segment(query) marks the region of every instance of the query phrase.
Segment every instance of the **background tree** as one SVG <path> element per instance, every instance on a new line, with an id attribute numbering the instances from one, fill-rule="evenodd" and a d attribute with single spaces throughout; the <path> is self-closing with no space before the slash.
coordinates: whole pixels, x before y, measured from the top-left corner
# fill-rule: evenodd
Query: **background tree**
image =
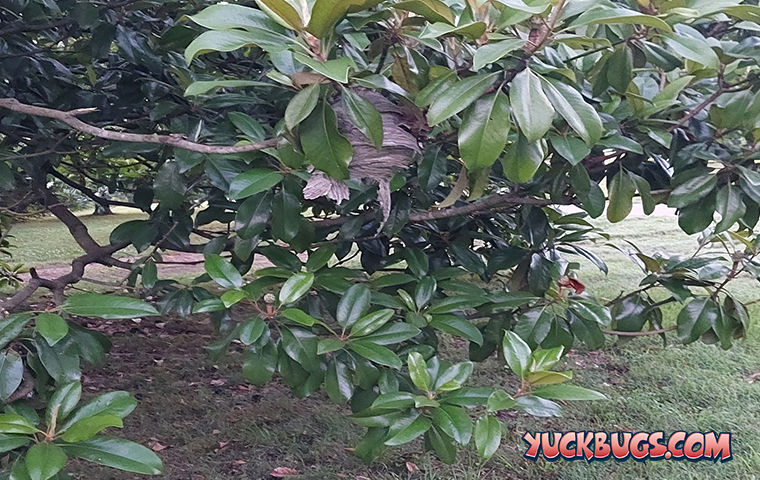
<path id="1" fill-rule="evenodd" d="M 675 333 L 685 344 L 701 339 L 728 348 L 748 327 L 746 308 L 726 291 L 726 284 L 741 274 L 759 275 L 758 239 L 753 230 L 760 214 L 760 174 L 755 163 L 760 109 L 757 71 L 760 7 L 747 2 L 529 0 L 297 1 L 258 0 L 255 6 L 126 1 L 110 3 L 10 2 L 0 13 L 0 55 L 3 161 L 0 166 L 3 188 L 24 188 L 66 225 L 85 253 L 62 278 L 34 278 L 1 306 L 15 311 L 40 287 L 54 292 L 53 312 L 111 318 L 160 313 L 139 301 L 86 294 L 66 298 L 65 287 L 80 280 L 87 264 L 100 263 L 129 271 L 131 286 L 158 300 L 161 313 L 209 313 L 221 337 L 208 350 L 220 356 L 234 339 L 247 346 L 242 372 L 251 383 L 264 384 L 276 373 L 301 397 L 323 388 L 333 401 L 350 403 L 354 420 L 369 429 L 356 454 L 370 461 L 385 449 L 420 437 L 442 460 L 454 462 L 457 445 L 474 441 L 483 458 L 494 454 L 502 432 L 495 412 L 509 407 L 544 416 L 559 414 L 558 400 L 600 399 L 600 394 L 564 384 L 570 373 L 549 371 L 564 352 L 579 343 L 595 349 L 604 344 L 604 334 L 623 336 Z M 677 208 L 680 228 L 727 249 L 725 258 L 696 252 L 691 258 L 666 258 L 630 251 L 645 275 L 639 289 L 602 304 L 584 289 L 577 259 L 586 258 L 606 272 L 606 265 L 580 242 L 606 238 L 586 217 L 620 221 L 630 213 L 636 196 L 648 215 L 659 202 Z M 99 245 L 48 185 L 52 177 L 101 205 L 136 206 L 150 216 L 115 228 L 109 245 Z M 437 356 L 441 331 L 470 341 L 470 361 L 480 361 L 497 352 L 523 381 L 517 392 L 465 387 L 472 363 L 450 364 Z M 156 277 L 163 251 L 204 253 L 206 273 L 188 286 Z M 27 354 L 23 360 L 34 375 L 53 368 L 42 354 Z M 663 326 L 663 305 L 683 304 L 674 326 Z M 70 330 L 55 354 L 78 358 Z M 131 245 L 142 255 L 128 262 L 114 255 Z M 259 312 L 253 319 L 235 316 L 244 303 Z M 562 213 L 561 205 L 576 205 L 582 213 Z M 98 195 L 100 185 L 123 200 Z M 221 289 L 202 287 L 212 279 Z"/>

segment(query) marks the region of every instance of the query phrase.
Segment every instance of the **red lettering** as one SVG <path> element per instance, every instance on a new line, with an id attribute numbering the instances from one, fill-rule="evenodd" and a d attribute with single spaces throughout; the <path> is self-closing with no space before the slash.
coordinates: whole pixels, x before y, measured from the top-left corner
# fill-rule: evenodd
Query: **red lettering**
<path id="1" fill-rule="evenodd" d="M 585 456 L 586 460 L 591 460 L 594 454 L 592 450 L 589 447 L 590 443 L 594 440 L 594 435 L 590 432 L 577 432 L 576 452 L 576 456 L 579 457 Z"/>
<path id="2" fill-rule="evenodd" d="M 617 459 L 624 459 L 630 454 L 629 446 L 632 435 L 630 432 L 622 432 L 622 444 L 620 441 L 621 432 L 615 432 L 611 434 L 611 447 L 613 456 Z"/>
<path id="3" fill-rule="evenodd" d="M 545 432 L 541 434 L 541 447 L 545 457 L 548 459 L 553 459 L 559 456 L 559 443 L 562 437 L 562 433 L 557 433 Z M 554 440 L 554 445 L 551 445 L 550 440 L 550 434 Z"/>
<path id="4" fill-rule="evenodd" d="M 528 451 L 523 455 L 535 460 L 538 455 L 541 442 L 540 434 L 538 433 L 533 436 L 530 432 L 526 432 L 522 438 L 529 446 Z"/>
<path id="5" fill-rule="evenodd" d="M 571 459 L 575 458 L 575 449 L 569 446 L 576 441 L 576 432 L 565 432 L 559 442 L 559 450 L 563 457 L 567 459 Z"/>
<path id="6" fill-rule="evenodd" d="M 718 461 L 718 456 L 719 454 L 722 461 L 727 461 L 732 457 L 730 443 L 730 434 L 726 433 L 722 433 L 716 438 L 715 432 L 710 432 L 705 435 L 704 453 L 705 457 Z"/>
<path id="7" fill-rule="evenodd" d="M 686 437 L 686 432 L 674 432 L 670 437 L 668 443 L 668 450 L 671 454 L 673 458 L 683 458 L 683 450 L 677 447 L 681 442 L 681 446 Z"/>
<path id="8" fill-rule="evenodd" d="M 651 447 L 649 453 L 651 459 L 655 459 L 660 458 L 664 456 L 667 450 L 667 446 L 663 444 L 659 443 L 659 441 L 663 440 L 664 436 L 663 432 L 655 432 L 649 435 L 649 443 Z"/>
<path id="9" fill-rule="evenodd" d="M 606 432 L 596 432 L 594 439 L 594 451 L 595 459 L 598 460 L 606 459 L 611 454 L 611 448 L 607 441 L 608 436 Z"/>
<path id="10" fill-rule="evenodd" d="M 704 436 L 701 432 L 696 432 L 690 434 L 685 440 L 683 449 L 685 454 L 688 459 L 694 460 L 700 458 L 704 453 L 705 448 L 704 447 Z M 698 444 L 699 448 L 695 451 L 694 446 Z"/>
<path id="11" fill-rule="evenodd" d="M 634 435 L 631 439 L 630 446 L 630 450 L 631 454 L 635 459 L 640 460 L 646 458 L 649 452 L 649 446 L 647 442 L 649 437 L 648 433 L 644 432 L 639 432 Z"/>

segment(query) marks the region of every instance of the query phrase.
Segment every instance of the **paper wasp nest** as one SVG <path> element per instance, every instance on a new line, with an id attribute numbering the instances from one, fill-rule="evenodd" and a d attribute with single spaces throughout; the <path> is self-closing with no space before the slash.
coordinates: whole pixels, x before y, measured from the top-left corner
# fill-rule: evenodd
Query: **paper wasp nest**
<path id="1" fill-rule="evenodd" d="M 382 118 L 383 128 L 383 139 L 382 148 L 378 149 L 348 118 L 339 97 L 332 104 L 337 120 L 339 130 L 353 146 L 353 156 L 349 166 L 350 178 L 362 180 L 378 185 L 378 200 L 382 209 L 383 219 L 379 231 L 383 228 L 390 214 L 391 207 L 390 188 L 390 181 L 396 173 L 408 167 L 420 150 L 416 137 L 408 130 L 414 122 L 401 108 L 378 93 L 367 89 L 359 89 L 355 92 L 375 106 Z M 304 189 L 303 194 L 306 199 L 316 199 L 324 196 L 339 203 L 349 198 L 349 189 L 343 181 L 334 179 L 319 171 L 315 171 Z"/>

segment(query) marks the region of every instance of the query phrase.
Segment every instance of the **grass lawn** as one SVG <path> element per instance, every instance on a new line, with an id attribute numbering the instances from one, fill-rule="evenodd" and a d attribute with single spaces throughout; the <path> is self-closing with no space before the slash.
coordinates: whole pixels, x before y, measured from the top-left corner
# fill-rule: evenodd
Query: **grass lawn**
<path id="1" fill-rule="evenodd" d="M 154 448 L 165 461 L 167 480 L 265 479 L 276 466 L 298 469 L 301 479 L 391 480 L 506 479 L 760 479 L 760 385 L 744 379 L 760 370 L 760 335 L 755 328 L 729 352 L 699 343 L 683 347 L 671 336 L 666 347 L 659 338 L 643 338 L 618 346 L 611 337 L 604 349 L 592 352 L 572 351 L 563 362 L 576 373 L 576 383 L 604 392 L 611 401 L 566 404 L 563 418 L 541 419 L 513 413 L 502 417 L 507 432 L 498 453 L 482 467 L 471 450 L 462 452 L 456 465 L 444 466 L 421 452 L 421 441 L 390 452 L 382 461 L 367 468 L 354 458 L 349 450 L 363 433 L 342 415 L 348 408 L 331 404 L 321 392 L 308 399 L 294 399 L 286 388 L 275 382 L 263 388 L 251 387 L 240 378 L 238 353 L 215 366 L 206 359 L 203 348 L 212 338 L 209 323 L 200 316 L 191 320 L 168 318 L 144 320 L 139 324 L 128 321 L 109 321 L 91 325 L 110 334 L 115 345 L 107 368 L 87 371 L 83 382 L 88 396 L 105 390 L 124 389 L 136 393 L 139 408 L 125 420 L 124 436 Z M 571 430 L 718 431 L 732 432 L 733 461 L 721 464 L 668 461 L 639 463 L 634 461 L 585 464 L 581 461 L 531 462 L 521 457 L 525 449 L 520 437 L 524 431 Z M 622 237 L 635 242 L 646 252 L 691 253 L 697 240 L 681 233 L 672 217 L 633 217 L 617 225 L 599 224 L 613 235 L 612 242 L 623 246 Z M 16 228 L 19 261 L 63 261 L 80 253 L 60 224 L 43 219 Z M 634 287 L 642 277 L 637 267 L 618 251 L 600 244 L 592 248 L 609 263 L 611 275 L 606 277 L 584 262 L 581 277 L 592 293 L 602 298 L 614 298 L 620 291 Z M 512 385 L 515 379 L 493 360 L 477 365 L 472 382 L 485 385 Z M 76 463 L 71 470 L 81 479 L 132 479 L 138 476 Z M 120 215 L 113 217 L 87 217 L 86 222 L 97 239 L 104 240 L 114 224 L 131 218 Z M 760 289 L 754 280 L 740 279 L 733 291 L 746 300 L 760 297 Z M 449 340 L 442 354 L 463 357 L 465 345 Z M 406 461 L 418 465 L 420 473 L 408 473 Z M 760 313 L 757 303 L 750 309 L 753 319 Z"/>

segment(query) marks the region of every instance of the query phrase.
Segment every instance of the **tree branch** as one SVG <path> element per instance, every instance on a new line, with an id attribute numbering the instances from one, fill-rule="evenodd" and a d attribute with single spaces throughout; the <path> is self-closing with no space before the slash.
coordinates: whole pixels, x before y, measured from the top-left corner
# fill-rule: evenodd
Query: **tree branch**
<path id="1" fill-rule="evenodd" d="M 72 188 L 76 189 L 96 203 L 105 208 L 112 205 L 134 208 L 140 208 L 133 203 L 111 200 L 98 196 L 90 189 L 71 180 L 67 177 L 51 167 L 50 174 L 65 184 Z"/>
<path id="2" fill-rule="evenodd" d="M 278 139 L 276 138 L 246 145 L 232 146 L 217 146 L 201 144 L 185 140 L 182 135 L 172 134 L 167 135 L 151 134 L 138 134 L 107 130 L 84 122 L 78 119 L 77 116 L 95 112 L 97 109 L 89 108 L 68 111 L 64 111 L 24 104 L 13 98 L 0 98 L 0 107 L 21 113 L 41 117 L 45 117 L 58 120 L 81 132 L 97 137 L 115 141 L 160 144 L 207 154 L 231 154 L 256 151 L 276 146 Z"/>

